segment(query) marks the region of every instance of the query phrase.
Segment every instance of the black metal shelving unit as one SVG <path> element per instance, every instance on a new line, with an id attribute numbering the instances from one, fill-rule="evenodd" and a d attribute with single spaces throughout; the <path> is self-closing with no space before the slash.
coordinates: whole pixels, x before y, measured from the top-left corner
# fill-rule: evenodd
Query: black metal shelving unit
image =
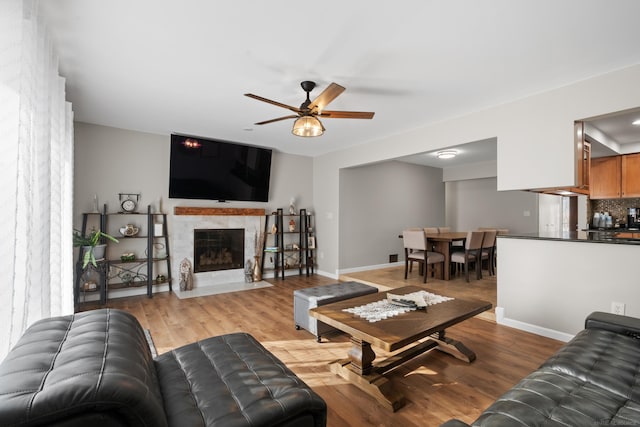
<path id="1" fill-rule="evenodd" d="M 307 213 L 306 209 L 300 209 L 299 214 L 284 214 L 283 209 L 279 207 L 276 212 L 266 215 L 263 244 L 262 268 L 262 274 L 273 272 L 275 278 L 279 277 L 284 280 L 286 271 L 297 268 L 299 276 L 303 274 L 307 275 L 314 274 L 315 262 L 315 239 L 312 226 L 312 215 Z M 268 255 L 273 257 L 273 267 L 265 267 L 265 259 Z M 293 231 L 289 230 L 289 220 L 297 221 Z M 271 231 L 275 224 L 275 233 Z M 293 265 L 288 262 L 293 261 Z"/>
<path id="2" fill-rule="evenodd" d="M 172 291 L 172 285 L 169 241 L 167 223 L 167 215 L 163 213 L 151 213 L 151 206 L 147 206 L 147 212 L 120 212 L 108 213 L 106 203 L 102 212 L 83 213 L 81 232 L 85 235 L 92 216 L 98 216 L 97 221 L 100 230 L 112 235 L 122 241 L 127 240 L 144 240 L 145 256 L 127 260 L 112 257 L 108 259 L 109 248 L 117 244 L 103 238 L 101 242 L 107 244 L 106 258 L 97 261 L 98 266 L 97 270 L 99 283 L 96 290 L 85 290 L 81 288 L 84 272 L 82 266 L 83 251 L 80 247 L 76 268 L 76 275 L 74 293 L 74 301 L 77 306 L 81 293 L 99 292 L 101 305 L 107 302 L 109 289 L 132 288 L 146 286 L 146 294 L 150 299 L 153 295 L 154 285 L 169 283 L 169 291 Z M 128 217 L 146 217 L 146 234 L 127 236 L 121 236 L 108 231 L 109 219 Z M 163 280 L 155 280 L 154 275 L 154 264 L 160 262 L 166 263 L 166 273 Z M 164 245 L 164 257 L 155 257 L 154 248 L 157 243 Z M 162 235 L 154 235 L 155 226 L 161 221 Z M 110 276 L 110 271 L 114 269 L 120 271 L 114 276 Z M 146 274 L 140 274 L 141 268 L 146 269 Z"/>

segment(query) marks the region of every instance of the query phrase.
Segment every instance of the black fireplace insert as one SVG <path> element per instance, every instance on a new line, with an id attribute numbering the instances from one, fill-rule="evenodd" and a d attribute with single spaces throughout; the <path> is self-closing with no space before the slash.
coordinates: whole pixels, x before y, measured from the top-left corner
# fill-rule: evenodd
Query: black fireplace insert
<path id="1" fill-rule="evenodd" d="M 194 229 L 194 273 L 202 272 L 215 271 L 244 268 L 244 229 Z"/>

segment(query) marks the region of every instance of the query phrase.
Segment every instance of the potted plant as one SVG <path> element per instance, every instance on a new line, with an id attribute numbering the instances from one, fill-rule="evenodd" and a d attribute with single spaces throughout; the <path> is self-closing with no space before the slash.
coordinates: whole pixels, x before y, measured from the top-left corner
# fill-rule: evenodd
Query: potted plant
<path id="1" fill-rule="evenodd" d="M 108 239 L 118 244 L 118 240 L 112 236 L 99 230 L 93 229 L 88 235 L 84 235 L 78 230 L 74 230 L 73 237 L 73 241 L 74 247 L 80 247 L 83 252 L 83 262 L 82 266 L 84 270 L 90 262 L 95 267 L 97 267 L 97 259 L 104 258 L 106 244 L 101 244 L 100 242 L 103 237 Z"/>

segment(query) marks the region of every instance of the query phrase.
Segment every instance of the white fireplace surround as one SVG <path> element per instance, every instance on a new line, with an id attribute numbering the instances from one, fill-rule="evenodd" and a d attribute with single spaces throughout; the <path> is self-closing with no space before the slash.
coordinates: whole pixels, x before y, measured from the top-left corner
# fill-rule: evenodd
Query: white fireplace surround
<path id="1" fill-rule="evenodd" d="M 244 264 L 249 260 L 253 264 L 256 251 L 260 252 L 261 248 L 256 249 L 256 235 L 260 235 L 264 226 L 264 216 L 242 215 L 210 214 L 212 215 L 174 215 L 173 220 L 172 245 L 172 276 L 174 280 L 174 291 L 180 292 L 180 264 L 186 258 L 194 265 L 193 253 L 194 247 L 194 229 L 214 229 L 241 228 L 245 230 L 244 237 L 245 255 Z M 194 290 L 205 287 L 244 282 L 245 278 L 244 268 L 238 269 L 193 273 L 193 280 Z"/>

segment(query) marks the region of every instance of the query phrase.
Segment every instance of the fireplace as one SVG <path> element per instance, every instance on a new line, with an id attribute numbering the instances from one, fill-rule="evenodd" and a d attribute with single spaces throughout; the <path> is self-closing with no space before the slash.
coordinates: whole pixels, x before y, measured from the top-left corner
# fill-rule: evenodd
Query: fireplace
<path id="1" fill-rule="evenodd" d="M 244 268 L 244 229 L 194 229 L 194 273 L 202 272 L 226 270 Z"/>

